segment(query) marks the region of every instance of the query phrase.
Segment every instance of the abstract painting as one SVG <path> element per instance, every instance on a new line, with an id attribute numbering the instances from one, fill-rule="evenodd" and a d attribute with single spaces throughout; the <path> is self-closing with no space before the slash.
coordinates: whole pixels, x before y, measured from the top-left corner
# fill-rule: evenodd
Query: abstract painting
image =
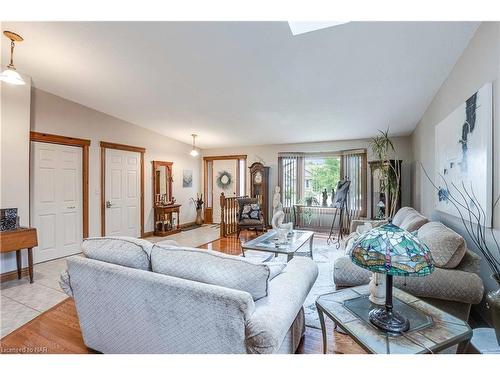
<path id="1" fill-rule="evenodd" d="M 192 187 L 193 177 L 193 171 L 191 170 L 183 170 L 183 188 L 190 188 Z"/>
<path id="2" fill-rule="evenodd" d="M 486 227 L 492 227 L 492 148 L 493 123 L 492 102 L 492 83 L 487 83 L 471 96 L 436 126 L 435 131 L 435 141 L 436 173 L 435 182 L 438 187 L 435 198 L 436 210 L 460 217 L 460 213 L 467 221 L 468 215 L 466 208 L 478 212 L 483 212 Z M 463 206 L 453 204 L 450 200 L 450 196 L 457 198 Z M 475 204 L 473 199 L 481 206 L 479 207 Z"/>

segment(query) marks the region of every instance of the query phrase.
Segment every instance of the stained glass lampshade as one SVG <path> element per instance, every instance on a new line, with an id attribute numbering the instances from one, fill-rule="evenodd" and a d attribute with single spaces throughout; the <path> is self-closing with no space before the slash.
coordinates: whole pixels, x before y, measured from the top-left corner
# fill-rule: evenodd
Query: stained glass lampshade
<path id="1" fill-rule="evenodd" d="M 395 333 L 403 332 L 409 329 L 409 324 L 408 320 L 392 309 L 392 292 L 393 276 L 426 276 L 433 272 L 434 264 L 428 247 L 415 236 L 389 222 L 383 226 L 377 227 L 361 235 L 357 240 L 353 242 L 348 251 L 352 262 L 357 265 L 373 272 L 386 274 L 386 299 L 385 308 L 374 309 L 370 313 L 370 321 L 376 326 L 388 332 Z"/>

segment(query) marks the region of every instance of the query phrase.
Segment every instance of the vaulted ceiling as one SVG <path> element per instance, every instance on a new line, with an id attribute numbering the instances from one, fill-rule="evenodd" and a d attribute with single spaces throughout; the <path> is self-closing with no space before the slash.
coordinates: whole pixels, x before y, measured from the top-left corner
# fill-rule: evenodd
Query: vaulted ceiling
<path id="1" fill-rule="evenodd" d="M 16 48 L 15 63 L 19 71 L 31 76 L 36 87 L 187 143 L 191 142 L 190 133 L 199 133 L 198 144 L 204 148 L 231 145 L 290 143 L 361 138 L 372 136 L 389 125 L 392 135 L 406 135 L 412 131 L 435 94 L 448 75 L 478 26 L 478 22 L 353 22 L 294 36 L 286 22 L 2 22 L 2 28 L 20 33 L 26 40 Z M 2 40 L 2 65 L 8 56 L 8 40 Z"/>

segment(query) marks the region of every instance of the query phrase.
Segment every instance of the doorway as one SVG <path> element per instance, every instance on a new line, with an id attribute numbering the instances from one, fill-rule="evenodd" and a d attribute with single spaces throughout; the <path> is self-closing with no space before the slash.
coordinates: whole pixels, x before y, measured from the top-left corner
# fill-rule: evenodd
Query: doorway
<path id="1" fill-rule="evenodd" d="M 204 186 L 205 206 L 205 223 L 220 223 L 221 214 L 220 197 L 222 192 L 226 197 L 237 196 L 244 196 L 246 193 L 246 155 L 230 155 L 228 156 L 212 156 L 204 157 Z M 224 185 L 218 182 L 219 176 L 223 173 L 227 176 L 223 179 L 230 177 L 230 182 Z"/>
<path id="2" fill-rule="evenodd" d="M 105 142 L 101 142 L 101 236 L 121 236 L 144 237 L 144 148 Z"/>
<path id="3" fill-rule="evenodd" d="M 89 140 L 80 139 L 35 132 L 31 132 L 30 159 L 30 225 L 37 228 L 38 233 L 39 245 L 34 252 L 34 263 L 38 263 L 75 254 L 80 252 L 82 240 L 88 236 L 88 148 L 90 144 Z"/>

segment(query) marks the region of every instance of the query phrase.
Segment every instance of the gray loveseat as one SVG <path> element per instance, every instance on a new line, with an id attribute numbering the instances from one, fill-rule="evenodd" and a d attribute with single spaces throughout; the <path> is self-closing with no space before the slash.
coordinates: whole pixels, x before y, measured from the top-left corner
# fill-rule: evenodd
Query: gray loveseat
<path id="1" fill-rule="evenodd" d="M 305 331 L 303 303 L 318 275 L 317 265 L 309 258 L 297 257 L 286 264 L 267 265 L 237 257 L 206 250 L 153 245 L 148 241 L 129 238 L 98 238 L 85 241 L 83 247 L 84 257 L 77 256 L 68 259 L 68 271 L 61 276 L 61 287 L 74 298 L 84 341 L 86 346 L 102 353 L 295 353 Z"/>
<path id="2" fill-rule="evenodd" d="M 395 277 L 394 285 L 399 288 L 423 299 L 439 308 L 448 312 L 464 320 L 468 320 L 471 305 L 479 303 L 482 299 L 484 290 L 483 283 L 479 275 L 480 257 L 468 249 L 462 237 L 439 222 L 431 222 L 417 211 L 410 207 L 403 207 L 395 214 L 392 223 L 411 232 L 416 232 L 418 238 L 429 246 L 432 255 L 437 265 L 434 272 L 430 275 L 425 277 Z M 337 287 L 349 287 L 367 284 L 370 280 L 371 272 L 353 264 L 347 255 L 335 260 L 334 267 L 334 282 Z M 357 227 L 367 221 L 358 220 L 352 222 L 351 231 L 348 241 L 354 239 Z M 384 221 L 369 221 L 374 225 L 382 225 Z"/>

